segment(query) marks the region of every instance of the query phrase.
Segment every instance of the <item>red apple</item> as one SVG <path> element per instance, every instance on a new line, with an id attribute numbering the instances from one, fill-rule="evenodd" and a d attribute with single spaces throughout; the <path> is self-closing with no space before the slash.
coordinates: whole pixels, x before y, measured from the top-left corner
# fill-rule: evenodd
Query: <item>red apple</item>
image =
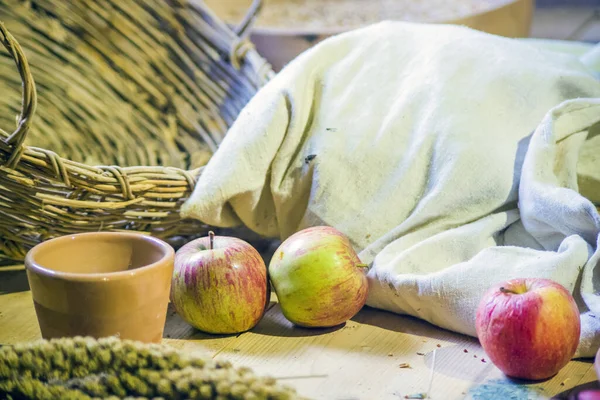
<path id="1" fill-rule="evenodd" d="M 569 400 L 600 400 L 600 390 L 598 389 L 587 389 L 579 392 L 575 392 L 573 393 L 569 396 Z"/>
<path id="2" fill-rule="evenodd" d="M 351 318 L 364 306 L 368 291 L 368 284 L 364 270 L 366 265 L 361 262 L 347 237 L 332 227 L 321 226 L 306 229 L 296 233 L 285 240 L 275 252 L 269 266 L 269 274 L 284 316 L 295 325 L 307 327 L 329 327 L 339 325 Z"/>
<path id="3" fill-rule="evenodd" d="M 596 375 L 596 377 L 600 379 L 600 349 L 599 347 L 595 356 L 594 363 L 594 367 Z"/>
<path id="4" fill-rule="evenodd" d="M 200 238 L 186 244 L 176 252 L 174 270 L 171 289 L 171 301 L 177 313 L 189 324 L 205 332 L 217 334 L 227 334 L 244 332 L 254 327 L 262 317 L 268 300 L 268 286 L 266 266 L 259 253 L 249 244 L 243 240 L 231 237 L 215 236 L 211 231 L 209 237 Z"/>
<path id="5" fill-rule="evenodd" d="M 533 380 L 546 379 L 556 374 L 573 356 L 579 343 L 580 329 L 580 315 L 576 304 L 570 293 L 561 285 L 553 281 L 545 279 L 514 279 L 495 286 L 484 295 L 477 310 L 476 325 L 477 334 L 483 348 L 492 362 L 507 375 L 512 377 Z"/>

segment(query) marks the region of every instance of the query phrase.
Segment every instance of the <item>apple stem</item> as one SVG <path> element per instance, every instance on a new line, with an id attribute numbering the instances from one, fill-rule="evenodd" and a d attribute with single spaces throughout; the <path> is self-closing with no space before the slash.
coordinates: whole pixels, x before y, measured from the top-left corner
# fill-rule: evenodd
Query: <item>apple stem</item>
<path id="1" fill-rule="evenodd" d="M 213 231 L 209 231 L 209 239 L 210 245 L 209 243 L 210 249 L 211 250 L 213 250 L 214 246 L 214 235 L 215 235 Z"/>
<path id="2" fill-rule="evenodd" d="M 509 294 L 518 294 L 518 293 L 509 289 L 507 289 L 504 287 L 500 287 L 499 289 L 502 293 Z"/>
<path id="3" fill-rule="evenodd" d="M 362 268 L 360 269 L 367 268 L 368 268 L 369 265 L 364 263 L 360 263 L 355 266 L 358 268 Z"/>

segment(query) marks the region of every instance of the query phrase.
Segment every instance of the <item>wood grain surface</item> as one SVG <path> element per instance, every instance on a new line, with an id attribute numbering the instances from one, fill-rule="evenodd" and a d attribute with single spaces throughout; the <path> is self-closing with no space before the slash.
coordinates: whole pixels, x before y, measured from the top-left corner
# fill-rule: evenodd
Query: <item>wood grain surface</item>
<path id="1" fill-rule="evenodd" d="M 459 399 L 485 400 L 490 399 L 532 399 L 567 398 L 571 391 L 598 386 L 591 360 L 572 361 L 553 378 L 542 382 L 521 382 L 508 379 L 490 362 L 475 339 L 440 329 L 417 319 L 368 308 L 363 309 L 357 316 L 343 326 L 331 329 L 310 330 L 295 327 L 284 319 L 274 296 L 270 307 L 262 320 L 252 331 L 237 335 L 219 336 L 205 334 L 192 328 L 169 309 L 163 342 L 188 352 L 198 352 L 253 368 L 257 373 L 269 375 L 295 387 L 300 393 L 312 399 L 343 400 L 395 400 L 419 393 L 425 393 L 432 399 L 448 400 Z M 0 344 L 7 344 L 38 339 L 40 334 L 25 274 L 22 267 L 0 269 Z"/>

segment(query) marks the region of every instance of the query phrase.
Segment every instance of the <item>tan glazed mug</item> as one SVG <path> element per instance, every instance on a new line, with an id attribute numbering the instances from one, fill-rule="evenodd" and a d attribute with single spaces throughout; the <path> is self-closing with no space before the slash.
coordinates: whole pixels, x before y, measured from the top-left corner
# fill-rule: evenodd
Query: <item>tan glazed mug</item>
<path id="1" fill-rule="evenodd" d="M 174 250 L 170 245 L 156 238 L 136 233 L 100 232 L 65 236 L 43 242 L 29 251 L 24 261 L 41 332 L 44 338 L 83 336 L 101 337 L 112 336 L 146 342 L 161 342 L 169 299 L 170 284 L 174 265 Z"/>

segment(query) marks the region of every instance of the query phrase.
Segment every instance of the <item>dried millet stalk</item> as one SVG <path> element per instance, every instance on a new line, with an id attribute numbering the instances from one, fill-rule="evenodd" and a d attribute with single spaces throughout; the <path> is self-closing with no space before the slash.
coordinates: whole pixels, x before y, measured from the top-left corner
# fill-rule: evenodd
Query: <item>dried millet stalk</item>
<path id="1" fill-rule="evenodd" d="M 0 398 L 17 399 L 112 399 L 213 399 L 224 400 L 228 399 L 253 400 L 263 399 L 284 400 L 300 399 L 293 389 L 279 385 L 271 378 L 258 377 L 249 369 L 235 368 L 229 363 L 181 353 L 167 346 L 119 340 L 115 338 L 96 339 L 79 338 L 46 340 L 0 348 Z"/>

